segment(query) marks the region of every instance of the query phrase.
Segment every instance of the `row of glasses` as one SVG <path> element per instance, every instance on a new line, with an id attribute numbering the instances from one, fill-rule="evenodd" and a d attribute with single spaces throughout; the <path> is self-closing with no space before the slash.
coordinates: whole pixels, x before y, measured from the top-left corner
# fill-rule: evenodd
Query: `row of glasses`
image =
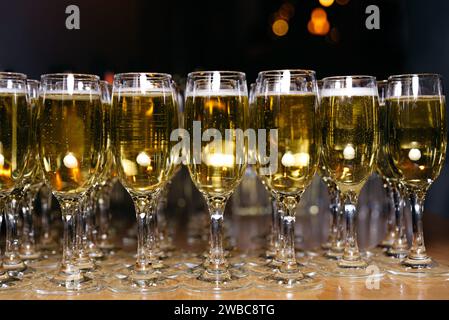
<path id="1" fill-rule="evenodd" d="M 31 136 L 31 111 L 27 89 L 27 78 L 24 74 L 0 72 L 0 79 L 0 200 L 0 208 L 5 214 L 6 230 L 7 230 L 5 251 L 0 270 L 0 290 L 16 289 L 26 287 L 30 283 L 20 274 L 26 270 L 26 266 L 20 258 L 17 235 L 18 205 L 22 188 L 21 179 L 30 159 L 30 152 L 29 148 Z M 4 219 L 0 218 L 0 223 Z"/>

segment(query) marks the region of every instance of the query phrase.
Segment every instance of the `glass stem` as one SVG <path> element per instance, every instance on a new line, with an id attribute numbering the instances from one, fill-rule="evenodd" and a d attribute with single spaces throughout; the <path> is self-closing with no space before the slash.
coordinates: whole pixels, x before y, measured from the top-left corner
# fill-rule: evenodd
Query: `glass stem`
<path id="1" fill-rule="evenodd" d="M 227 198 L 219 197 L 212 197 L 207 200 L 211 220 L 210 223 L 210 248 L 208 260 L 207 264 L 207 271 L 213 273 L 222 273 L 226 272 L 227 262 L 224 255 L 223 244 L 223 227 L 224 211 L 226 203 Z"/>
<path id="2" fill-rule="evenodd" d="M 405 230 L 404 207 L 404 201 L 402 195 L 402 185 L 398 183 L 392 183 L 392 196 L 394 205 L 395 219 L 395 232 L 396 236 L 394 242 L 392 246 L 391 252 L 398 252 L 400 251 L 405 252 L 408 246 L 406 234 Z"/>
<path id="3" fill-rule="evenodd" d="M 99 241 L 100 239 L 99 246 L 102 248 L 107 248 L 112 246 L 111 239 L 109 234 L 111 217 L 110 210 L 110 189 L 109 185 L 107 185 L 100 190 L 98 200 L 99 222 L 99 228 L 98 232 L 99 236 Z"/>
<path id="4" fill-rule="evenodd" d="M 36 250 L 35 233 L 34 218 L 35 208 L 34 203 L 35 197 L 37 193 L 30 188 L 26 191 L 25 196 L 24 202 L 27 205 L 22 209 L 23 215 L 23 230 L 21 248 L 21 253 L 26 256 L 36 255 L 37 251 Z"/>
<path id="5" fill-rule="evenodd" d="M 338 237 L 340 221 L 340 205 L 339 192 L 335 186 L 334 188 L 330 189 L 329 188 L 330 200 L 331 222 L 331 226 L 328 241 L 330 243 L 331 247 L 337 247 L 338 245 L 337 240 L 338 242 Z"/>
<path id="6" fill-rule="evenodd" d="M 49 248 L 53 246 L 52 235 L 51 237 L 50 220 L 50 215 L 52 204 L 52 194 L 50 189 L 45 185 L 40 189 L 41 205 L 41 222 L 40 241 L 42 248 Z"/>
<path id="7" fill-rule="evenodd" d="M 395 221 L 395 215 L 393 203 L 393 186 L 391 182 L 384 178 L 382 178 L 383 185 L 388 201 L 384 202 L 384 209 L 387 213 L 387 224 L 386 228 L 387 232 L 385 237 L 381 244 L 384 247 L 388 247 L 392 246 L 394 240 L 397 236 L 395 232 L 396 231 L 395 226 L 396 222 Z"/>
<path id="8" fill-rule="evenodd" d="M 275 197 L 271 196 L 272 211 L 271 218 L 271 230 L 269 247 L 269 251 L 277 252 L 278 251 L 280 246 L 279 241 L 279 228 L 280 230 L 279 224 L 280 220 L 279 219 L 279 214 L 277 202 Z"/>
<path id="9" fill-rule="evenodd" d="M 14 266 L 24 264 L 20 258 L 19 253 L 19 241 L 17 231 L 17 227 L 19 216 L 19 211 L 21 208 L 20 201 L 21 195 L 20 193 L 9 195 L 8 202 L 5 207 L 6 238 L 5 240 L 6 244 L 5 252 L 4 257 L 4 265 Z"/>
<path id="10" fill-rule="evenodd" d="M 74 267 L 73 260 L 73 253 L 75 237 L 75 218 L 78 204 L 73 200 L 61 200 L 60 202 L 61 206 L 63 226 L 63 244 L 61 268 L 60 271 L 68 273 L 72 273 L 78 270 Z"/>
<path id="11" fill-rule="evenodd" d="M 408 258 L 415 260 L 424 260 L 429 259 L 426 250 L 424 242 L 423 225 L 422 217 L 423 217 L 424 202 L 425 198 L 424 194 L 411 191 L 409 195 L 412 216 L 413 234 L 413 239 Z"/>
<path id="12" fill-rule="evenodd" d="M 146 243 L 148 230 L 148 221 L 147 221 L 151 211 L 151 199 L 147 197 L 143 196 L 137 196 L 133 198 L 135 206 L 137 223 L 137 254 L 135 268 L 138 271 L 145 271 L 149 269 L 149 263 L 147 257 L 147 247 Z"/>
<path id="13" fill-rule="evenodd" d="M 147 259 L 150 263 L 159 261 L 158 239 L 157 220 L 156 203 L 153 203 L 149 209 L 146 224 L 147 222 L 146 247 L 146 251 Z"/>
<path id="14" fill-rule="evenodd" d="M 356 261 L 361 259 L 361 257 L 358 246 L 357 237 L 357 224 L 356 197 L 353 193 L 349 193 L 344 196 L 344 207 L 346 222 L 346 236 L 345 247 L 343 256 L 342 260 L 352 261 Z"/>
<path id="15" fill-rule="evenodd" d="M 87 222 L 88 210 L 86 205 L 82 205 L 82 207 L 78 206 L 73 209 L 75 220 L 75 240 L 76 260 L 81 263 L 85 262 L 90 260 L 87 250 Z M 89 195 L 86 195 L 87 198 L 83 199 L 83 204 L 86 201 L 91 201 Z"/>
<path id="16" fill-rule="evenodd" d="M 298 272 L 298 267 L 296 259 L 295 248 L 295 213 L 298 202 L 299 204 L 300 195 L 295 196 L 290 196 L 282 197 L 281 201 L 285 210 L 282 216 L 283 249 L 282 260 L 282 264 L 279 270 L 284 273 L 291 273 Z"/>

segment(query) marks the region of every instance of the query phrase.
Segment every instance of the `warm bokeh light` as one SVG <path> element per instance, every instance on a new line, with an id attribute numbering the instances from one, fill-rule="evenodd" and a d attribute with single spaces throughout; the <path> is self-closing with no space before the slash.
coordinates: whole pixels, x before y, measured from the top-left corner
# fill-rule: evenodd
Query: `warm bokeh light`
<path id="1" fill-rule="evenodd" d="M 336 3 L 340 5 L 344 5 L 348 4 L 350 0 L 336 0 Z"/>
<path id="2" fill-rule="evenodd" d="M 279 19 L 275 21 L 272 26 L 272 30 L 275 35 L 280 37 L 284 36 L 288 33 L 289 27 L 287 20 Z"/>
<path id="3" fill-rule="evenodd" d="M 322 6 L 327 7 L 331 6 L 334 2 L 334 0 L 319 0 L 319 2 Z"/>
<path id="4" fill-rule="evenodd" d="M 330 28 L 330 25 L 328 21 L 326 20 L 323 22 L 317 22 L 313 20 L 310 20 L 307 27 L 309 32 L 314 35 L 324 36 L 325 35 L 329 32 Z"/>
<path id="5" fill-rule="evenodd" d="M 314 23 L 321 22 L 319 21 L 323 22 L 327 20 L 327 14 L 325 10 L 321 8 L 316 8 L 312 11 L 311 18 L 313 22 L 314 20 Z"/>
<path id="6" fill-rule="evenodd" d="M 290 3 L 287 2 L 283 4 L 282 5 L 278 11 L 278 16 L 283 19 L 288 20 L 293 17 L 295 13 L 295 9 L 293 5 Z"/>

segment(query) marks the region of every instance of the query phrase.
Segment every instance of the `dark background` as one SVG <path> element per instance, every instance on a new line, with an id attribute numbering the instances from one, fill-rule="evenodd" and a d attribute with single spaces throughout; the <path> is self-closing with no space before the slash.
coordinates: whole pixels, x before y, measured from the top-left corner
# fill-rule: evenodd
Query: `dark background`
<path id="1" fill-rule="evenodd" d="M 171 72 L 181 83 L 188 72 L 198 69 L 229 69 L 245 71 L 252 82 L 259 71 L 266 69 L 293 68 L 308 68 L 316 70 L 319 78 L 332 75 L 369 74 L 384 80 L 390 74 L 418 72 L 437 72 L 449 79 L 449 2 L 440 0 L 387 0 L 379 1 L 351 0 L 345 5 L 334 4 L 326 10 L 331 27 L 330 33 L 325 36 L 311 35 L 306 28 L 313 8 L 321 7 L 318 0 L 250 0 L 200 1 L 86 0 L 22 0 L 10 1 L 0 0 L 0 70 L 23 72 L 36 79 L 43 73 L 67 71 L 93 73 L 101 75 L 127 71 Z M 447 191 L 449 184 L 449 174 L 447 166 L 432 188 L 427 203 L 428 210 L 449 216 Z M 294 14 L 289 20 L 289 32 L 283 37 L 276 37 L 272 31 L 273 15 L 287 1 L 294 7 Z M 67 30 L 65 8 L 72 4 L 78 5 L 81 12 L 81 30 Z M 373 3 L 380 7 L 381 30 L 367 30 L 365 8 Z"/>

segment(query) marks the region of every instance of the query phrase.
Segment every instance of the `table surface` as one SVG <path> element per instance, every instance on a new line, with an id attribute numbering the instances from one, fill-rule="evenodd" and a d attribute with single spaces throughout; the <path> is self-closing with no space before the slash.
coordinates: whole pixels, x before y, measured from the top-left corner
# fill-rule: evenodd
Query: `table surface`
<path id="1" fill-rule="evenodd" d="M 56 300 L 64 299 L 71 300 L 144 300 L 172 299 L 176 300 L 217 299 L 239 300 L 290 299 L 382 299 L 449 299 L 449 277 L 419 280 L 415 278 L 386 276 L 380 280 L 379 288 L 370 289 L 366 287 L 365 280 L 353 280 L 334 277 L 323 278 L 324 284 L 322 289 L 291 293 L 277 292 L 254 288 L 233 292 L 218 294 L 196 293 L 188 291 L 182 288 L 172 292 L 153 294 L 117 294 L 106 289 L 95 293 L 63 296 L 51 295 L 39 295 L 31 291 L 0 293 L 0 299 L 24 299 L 35 300 L 39 299 Z M 443 264 L 449 265 L 449 220 L 429 214 L 425 220 L 427 248 L 431 256 Z"/>

